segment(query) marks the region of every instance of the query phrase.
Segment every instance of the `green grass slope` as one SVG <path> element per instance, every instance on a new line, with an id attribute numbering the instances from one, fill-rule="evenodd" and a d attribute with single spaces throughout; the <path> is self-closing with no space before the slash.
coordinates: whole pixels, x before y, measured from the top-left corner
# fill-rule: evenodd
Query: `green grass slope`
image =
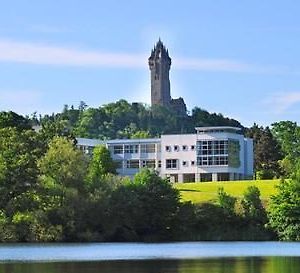
<path id="1" fill-rule="evenodd" d="M 263 202 L 267 203 L 271 195 L 276 194 L 276 188 L 275 186 L 279 184 L 279 180 L 249 180 L 245 181 L 235 181 L 217 182 L 179 183 L 174 184 L 174 187 L 180 191 L 182 201 L 191 201 L 192 203 L 215 202 L 217 197 L 218 188 L 223 187 L 227 193 L 240 199 L 248 187 L 253 185 L 258 187 L 260 191 Z"/>

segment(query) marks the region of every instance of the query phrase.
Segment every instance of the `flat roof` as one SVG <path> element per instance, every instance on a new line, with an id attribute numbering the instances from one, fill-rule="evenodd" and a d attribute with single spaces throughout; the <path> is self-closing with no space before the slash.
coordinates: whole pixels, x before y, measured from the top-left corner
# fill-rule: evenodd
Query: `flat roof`
<path id="1" fill-rule="evenodd" d="M 225 126 L 212 126 L 210 127 L 196 127 L 195 129 L 198 131 L 205 131 L 220 130 L 228 130 L 241 131 L 241 128 L 237 127 Z"/>
<path id="2" fill-rule="evenodd" d="M 161 141 L 161 139 L 159 138 L 147 138 L 145 139 L 121 139 L 109 140 L 105 142 L 108 144 L 119 144 L 136 143 L 154 143 L 152 142 L 157 143 Z"/>
<path id="3" fill-rule="evenodd" d="M 160 138 L 156 138 L 138 139 L 118 139 L 103 141 L 103 140 L 84 138 L 76 138 L 77 142 L 77 145 L 84 146 L 90 146 L 92 147 L 103 144 L 104 145 L 109 144 L 107 145 L 118 144 L 131 144 L 138 143 L 136 144 L 143 143 L 158 143 L 162 140 Z"/>

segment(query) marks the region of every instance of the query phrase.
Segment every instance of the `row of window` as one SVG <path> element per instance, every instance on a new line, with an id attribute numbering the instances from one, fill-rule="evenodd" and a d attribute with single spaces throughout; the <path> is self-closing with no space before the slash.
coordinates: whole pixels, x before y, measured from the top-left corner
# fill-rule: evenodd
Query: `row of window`
<path id="1" fill-rule="evenodd" d="M 178 169 L 179 167 L 179 160 L 177 159 L 166 159 L 166 169 Z M 184 167 L 188 167 L 190 163 L 190 166 L 195 166 L 195 161 L 191 160 L 193 161 L 182 161 L 182 166 Z"/>
<path id="2" fill-rule="evenodd" d="M 141 145 L 136 144 L 132 144 L 130 145 L 115 145 L 112 147 L 113 153 L 114 154 L 136 154 L 140 152 L 141 153 L 155 153 L 156 151 L 156 145 L 154 144 L 139 144 Z"/>
<path id="3" fill-rule="evenodd" d="M 149 160 L 128 160 L 124 161 L 124 167 L 123 165 L 123 161 L 115 161 L 118 169 L 126 168 L 131 169 L 137 169 L 146 167 L 149 168 L 156 168 L 156 161 L 151 159 Z M 179 167 L 179 160 L 177 159 L 166 159 L 166 169 L 178 169 Z M 185 167 L 191 166 L 195 166 L 195 161 L 191 160 L 193 161 L 182 161 L 182 166 Z M 160 159 L 157 163 L 157 167 L 161 169 L 161 162 Z"/>
<path id="4" fill-rule="evenodd" d="M 213 166 L 211 165 L 220 166 L 227 166 L 228 164 L 228 157 L 227 155 L 225 156 L 207 156 L 197 157 L 197 165 L 200 166 Z"/>
<path id="5" fill-rule="evenodd" d="M 168 145 L 166 146 L 165 147 L 165 151 L 167 152 L 171 152 L 172 150 L 176 152 L 180 151 L 180 149 L 183 151 L 189 151 L 187 150 L 194 151 L 195 149 L 195 145 L 187 146 L 189 145 L 182 145 L 181 147 L 178 145 L 174 145 L 173 147 L 169 145 Z"/>
<path id="6" fill-rule="evenodd" d="M 126 168 L 130 169 L 134 169 L 145 168 L 145 167 L 150 168 L 156 168 L 156 161 L 154 159 L 150 159 L 148 160 L 126 160 L 124 163 L 124 167 L 123 165 L 123 161 L 115 161 L 116 163 L 116 168 L 119 169 L 123 169 L 123 167 Z M 161 166 L 161 161 L 158 161 L 158 165 L 157 167 L 160 168 Z"/>

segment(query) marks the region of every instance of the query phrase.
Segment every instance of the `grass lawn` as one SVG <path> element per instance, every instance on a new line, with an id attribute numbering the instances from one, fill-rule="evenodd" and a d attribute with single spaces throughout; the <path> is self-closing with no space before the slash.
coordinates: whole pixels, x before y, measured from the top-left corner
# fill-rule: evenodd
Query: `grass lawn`
<path id="1" fill-rule="evenodd" d="M 181 197 L 182 201 L 191 201 L 194 203 L 212 202 L 216 201 L 218 188 L 223 187 L 225 191 L 229 194 L 238 198 L 242 198 L 244 192 L 249 186 L 254 185 L 258 187 L 260 191 L 263 202 L 267 203 L 271 195 L 275 194 L 276 190 L 275 185 L 279 184 L 279 180 L 248 180 L 246 181 L 242 181 L 210 182 L 186 183 L 178 183 L 174 184 L 174 187 L 180 190 Z"/>

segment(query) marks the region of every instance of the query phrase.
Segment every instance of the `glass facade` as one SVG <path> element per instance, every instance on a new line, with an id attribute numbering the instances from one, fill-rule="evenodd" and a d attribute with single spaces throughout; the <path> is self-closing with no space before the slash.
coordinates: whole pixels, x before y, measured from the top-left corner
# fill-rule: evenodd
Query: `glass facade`
<path id="1" fill-rule="evenodd" d="M 197 166 L 222 166 L 239 167 L 240 165 L 239 153 L 240 149 L 239 145 L 239 141 L 230 139 L 231 140 L 205 140 L 197 141 Z"/>
<path id="2" fill-rule="evenodd" d="M 218 166 L 223 165 L 228 165 L 228 140 L 204 140 L 200 141 L 197 141 L 197 165 L 200 166 L 210 166 L 214 165 Z"/>

